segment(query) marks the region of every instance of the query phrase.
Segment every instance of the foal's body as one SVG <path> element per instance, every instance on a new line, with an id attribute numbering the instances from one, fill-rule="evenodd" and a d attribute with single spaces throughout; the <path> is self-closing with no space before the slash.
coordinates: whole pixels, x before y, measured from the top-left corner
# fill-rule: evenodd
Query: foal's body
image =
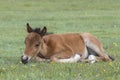
<path id="1" fill-rule="evenodd" d="M 111 60 L 107 54 L 105 54 L 101 44 L 98 40 L 97 38 L 92 35 L 88 33 L 81 33 L 83 34 L 77 33 L 69 33 L 65 34 L 55 34 L 47 35 L 43 37 L 44 42 L 41 46 L 41 49 L 40 54 L 41 54 L 47 58 L 51 59 L 52 61 L 59 62 L 70 62 L 69 60 L 66 61 L 65 59 L 68 59 L 72 57 L 76 55 L 74 54 L 77 54 L 81 56 L 80 60 L 83 61 L 87 58 L 89 54 L 88 53 L 87 47 L 88 47 L 94 51 L 95 52 L 97 53 L 95 54 L 99 56 L 97 57 L 95 57 L 99 60 L 109 61 Z M 75 62 L 79 60 L 75 60 L 71 61 L 71 62 Z"/>
<path id="2" fill-rule="evenodd" d="M 43 46 L 46 46 L 45 48 L 41 46 L 41 51 L 40 53 L 46 54 L 42 56 L 47 56 L 49 58 L 53 61 L 55 61 L 59 62 L 58 58 L 59 59 L 63 59 L 70 58 L 70 57 L 76 55 L 74 54 L 78 54 L 82 55 L 83 58 L 86 58 L 87 56 L 87 51 L 85 46 L 84 41 L 82 37 L 83 36 L 79 36 L 81 35 L 77 33 L 71 33 L 67 34 L 59 34 L 61 35 L 57 34 L 54 34 L 46 36 L 43 37 L 43 38 L 45 42 Z M 46 49 L 47 46 L 47 50 Z"/>
<path id="3" fill-rule="evenodd" d="M 28 23 L 27 26 L 27 30 L 29 34 L 28 35 L 25 39 L 25 45 L 26 45 L 24 53 L 21 59 L 24 64 L 28 62 L 31 58 L 36 57 L 38 61 L 39 58 L 49 59 L 54 62 L 75 62 L 80 61 L 85 62 L 83 61 L 88 61 L 92 60 L 90 58 L 94 59 L 94 56 L 92 55 L 95 55 L 95 60 L 100 61 L 112 61 L 112 57 L 111 59 L 105 52 L 102 46 L 102 45 L 98 39 L 94 36 L 89 33 L 73 33 L 59 34 L 55 34 L 45 35 L 47 31 L 47 29 L 45 26 L 42 30 L 40 29 L 35 29 L 35 30 L 30 27 Z M 89 54 L 93 54 L 90 56 L 89 58 Z M 41 59 L 40 60 L 41 62 Z"/>

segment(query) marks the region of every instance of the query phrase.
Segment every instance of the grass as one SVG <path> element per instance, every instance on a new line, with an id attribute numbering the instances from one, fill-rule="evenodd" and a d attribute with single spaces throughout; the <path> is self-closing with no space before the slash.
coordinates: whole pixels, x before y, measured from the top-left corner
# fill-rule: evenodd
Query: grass
<path id="1" fill-rule="evenodd" d="M 0 0 L 0 80 L 119 80 L 120 76 L 120 62 L 119 64 L 120 56 L 120 41 L 119 43 L 120 37 L 120 0 Z M 95 35 L 100 39 L 103 44 L 104 47 L 108 53 L 112 56 L 114 56 L 115 60 L 114 62 L 99 62 L 94 64 L 84 63 L 74 63 L 70 64 L 68 63 L 64 64 L 58 63 L 47 63 L 41 62 L 43 63 L 31 62 L 26 65 L 21 64 L 20 61 L 20 57 L 22 54 L 24 50 L 24 39 L 27 34 L 25 27 L 25 26 L 28 21 L 33 27 L 38 27 L 47 26 L 48 30 L 48 31 L 56 33 L 77 32 L 89 32 Z"/>

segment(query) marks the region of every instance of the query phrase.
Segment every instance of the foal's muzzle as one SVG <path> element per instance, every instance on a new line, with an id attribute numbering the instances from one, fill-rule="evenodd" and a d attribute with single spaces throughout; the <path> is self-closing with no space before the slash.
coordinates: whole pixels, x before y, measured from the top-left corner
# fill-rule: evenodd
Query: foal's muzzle
<path id="1" fill-rule="evenodd" d="M 26 56 L 21 56 L 21 60 L 23 64 L 29 63 L 28 62 L 28 57 Z"/>

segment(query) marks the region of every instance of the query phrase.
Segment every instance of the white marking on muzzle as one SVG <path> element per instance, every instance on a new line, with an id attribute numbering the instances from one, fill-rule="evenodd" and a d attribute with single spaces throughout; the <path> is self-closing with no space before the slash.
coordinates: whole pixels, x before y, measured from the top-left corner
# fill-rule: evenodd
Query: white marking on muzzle
<path id="1" fill-rule="evenodd" d="M 22 59 L 25 60 L 27 58 L 28 58 L 28 62 L 31 58 L 31 57 L 24 54 L 23 55 Z"/>
<path id="2" fill-rule="evenodd" d="M 24 60 L 28 57 L 26 55 L 23 55 L 22 59 Z"/>
<path id="3" fill-rule="evenodd" d="M 67 63 L 71 63 L 79 61 L 81 57 L 80 56 L 79 54 L 75 54 L 75 55 L 69 58 L 65 59 L 59 59 L 58 62 Z"/>

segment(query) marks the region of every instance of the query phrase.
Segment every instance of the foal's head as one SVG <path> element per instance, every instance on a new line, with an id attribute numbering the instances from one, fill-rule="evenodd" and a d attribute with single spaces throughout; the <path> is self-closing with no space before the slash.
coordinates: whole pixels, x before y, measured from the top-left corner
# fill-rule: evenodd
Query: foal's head
<path id="1" fill-rule="evenodd" d="M 40 28 L 32 29 L 28 23 L 27 22 L 27 26 L 26 24 L 28 34 L 26 38 L 25 39 L 25 48 L 23 56 L 21 58 L 22 63 L 26 64 L 31 58 L 35 56 L 40 52 L 40 48 L 41 44 L 43 41 L 42 37 L 46 34 L 47 30 L 47 28 L 45 27 L 41 30 Z"/>

